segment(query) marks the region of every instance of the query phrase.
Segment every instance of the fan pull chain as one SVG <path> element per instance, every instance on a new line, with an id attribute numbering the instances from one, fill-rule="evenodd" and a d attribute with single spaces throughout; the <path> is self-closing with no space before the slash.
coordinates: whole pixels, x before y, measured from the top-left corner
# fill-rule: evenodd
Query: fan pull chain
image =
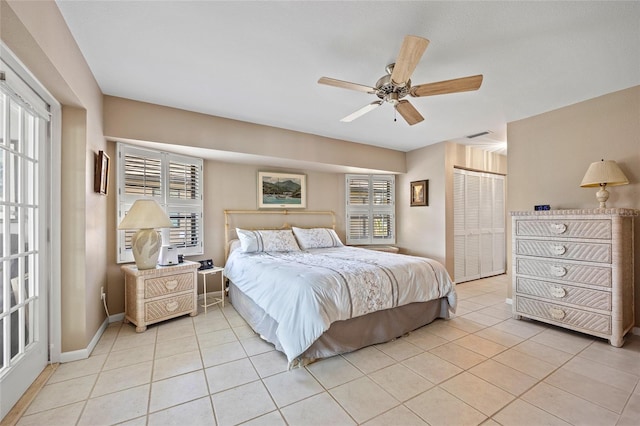
<path id="1" fill-rule="evenodd" d="M 397 110 L 398 109 L 394 108 L 394 122 L 397 122 Z"/>

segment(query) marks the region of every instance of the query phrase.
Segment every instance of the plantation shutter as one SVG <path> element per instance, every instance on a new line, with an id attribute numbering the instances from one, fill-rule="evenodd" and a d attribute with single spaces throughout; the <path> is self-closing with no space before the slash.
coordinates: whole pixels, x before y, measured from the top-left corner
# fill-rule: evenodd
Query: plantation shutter
<path id="1" fill-rule="evenodd" d="M 201 178 L 202 160 L 172 155 L 169 160 L 168 214 L 174 226 L 170 229 L 168 238 L 171 245 L 178 247 L 180 254 L 202 254 L 202 215 Z"/>
<path id="2" fill-rule="evenodd" d="M 163 244 L 177 246 L 179 254 L 194 255 L 203 253 L 203 240 L 202 159 L 195 158 L 151 150 L 118 143 L 117 147 L 118 169 L 117 195 L 118 199 L 118 223 L 122 220 L 135 201 L 140 198 L 154 198 L 169 216 L 173 225 L 170 229 L 162 229 Z M 134 261 L 131 249 L 131 239 L 137 230 L 118 231 L 117 263 Z"/>
<path id="3" fill-rule="evenodd" d="M 347 230 L 347 244 L 395 244 L 395 175 L 346 175 L 346 188 L 347 198 L 346 202 Z"/>

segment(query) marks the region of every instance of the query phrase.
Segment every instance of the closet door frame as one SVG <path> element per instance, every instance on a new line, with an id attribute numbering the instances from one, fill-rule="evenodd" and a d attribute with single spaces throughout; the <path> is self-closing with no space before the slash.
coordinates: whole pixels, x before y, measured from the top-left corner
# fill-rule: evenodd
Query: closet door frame
<path id="1" fill-rule="evenodd" d="M 506 272 L 505 223 L 505 192 L 504 175 L 454 168 L 454 206 L 454 279 L 458 283 L 500 274 Z"/>

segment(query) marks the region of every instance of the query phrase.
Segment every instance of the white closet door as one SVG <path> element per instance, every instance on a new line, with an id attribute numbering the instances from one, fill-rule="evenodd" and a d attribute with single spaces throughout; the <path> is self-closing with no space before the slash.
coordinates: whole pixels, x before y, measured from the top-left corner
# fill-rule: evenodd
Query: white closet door
<path id="1" fill-rule="evenodd" d="M 455 169 L 454 175 L 454 280 L 458 283 L 505 272 L 504 223 L 504 176 Z"/>
<path id="2" fill-rule="evenodd" d="M 466 253 L 465 243 L 466 239 L 465 232 L 465 217 L 464 213 L 465 199 L 465 175 L 459 172 L 459 170 L 455 170 L 454 174 L 453 193 L 454 215 L 454 275 L 456 282 L 465 277 L 465 261 Z"/>

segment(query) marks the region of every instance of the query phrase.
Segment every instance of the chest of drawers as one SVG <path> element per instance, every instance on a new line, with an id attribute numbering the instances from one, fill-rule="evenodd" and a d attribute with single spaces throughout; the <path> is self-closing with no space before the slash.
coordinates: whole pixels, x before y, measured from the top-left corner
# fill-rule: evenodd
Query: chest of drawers
<path id="1" fill-rule="evenodd" d="M 125 275 L 125 323 L 131 322 L 136 325 L 136 332 L 144 332 L 148 325 L 186 314 L 193 316 L 197 315 L 197 273 L 198 263 L 186 261 L 183 263 L 172 266 L 159 266 L 154 269 L 140 270 L 134 265 L 123 265 L 121 268 Z"/>
<path id="2" fill-rule="evenodd" d="M 633 235 L 634 219 L 640 211 L 631 209 L 596 209 L 592 210 L 560 210 L 525 212 L 512 212 L 513 288 L 513 312 L 515 318 L 526 317 L 607 339 L 613 346 L 622 347 L 624 335 L 634 326 L 634 275 Z"/>

